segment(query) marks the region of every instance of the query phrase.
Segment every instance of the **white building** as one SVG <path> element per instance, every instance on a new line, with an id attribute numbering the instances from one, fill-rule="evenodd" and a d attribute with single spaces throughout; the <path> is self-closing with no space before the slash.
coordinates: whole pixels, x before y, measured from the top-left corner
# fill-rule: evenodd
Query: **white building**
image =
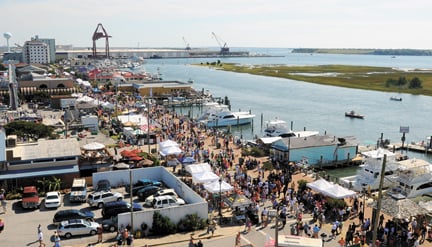
<path id="1" fill-rule="evenodd" d="M 36 40 L 32 40 L 30 41 L 26 41 L 23 47 L 23 60 L 24 62 L 29 64 L 34 63 L 46 64 L 50 63 L 50 55 L 49 46 L 45 43 L 41 41 Z"/>
<path id="2" fill-rule="evenodd" d="M 38 35 L 31 39 L 34 40 L 39 41 L 44 43 L 48 46 L 49 54 L 49 63 L 55 63 L 56 59 L 56 50 L 55 39 L 41 38 L 40 39 Z"/>

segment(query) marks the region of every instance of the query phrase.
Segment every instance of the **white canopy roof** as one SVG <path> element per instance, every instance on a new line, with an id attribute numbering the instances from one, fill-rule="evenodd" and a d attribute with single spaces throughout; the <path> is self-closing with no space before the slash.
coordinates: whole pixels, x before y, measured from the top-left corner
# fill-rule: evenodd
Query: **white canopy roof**
<path id="1" fill-rule="evenodd" d="M 171 146 L 173 147 L 168 147 L 160 150 L 160 154 L 164 156 L 171 155 L 177 155 L 183 152 L 179 147 Z"/>
<path id="2" fill-rule="evenodd" d="M 94 102 L 95 99 L 86 95 L 82 97 L 81 97 L 76 100 L 78 102 L 85 102 L 87 103 Z"/>
<path id="3" fill-rule="evenodd" d="M 187 172 L 193 175 L 195 173 L 212 172 L 212 170 L 209 164 L 207 163 L 203 163 L 199 164 L 195 164 L 187 165 L 185 169 L 186 169 Z"/>
<path id="4" fill-rule="evenodd" d="M 217 181 L 218 183 L 219 178 L 216 174 L 210 171 L 205 171 L 207 172 L 197 173 L 192 174 L 192 181 L 195 183 L 207 183 Z"/>
<path id="5" fill-rule="evenodd" d="M 82 149 L 90 151 L 96 150 L 100 150 L 106 147 L 104 146 L 106 145 L 96 142 L 91 142 L 93 143 L 89 143 L 82 146 Z"/>
<path id="6" fill-rule="evenodd" d="M 230 184 L 224 181 L 223 180 L 220 184 L 218 180 L 212 182 L 204 184 L 204 188 L 211 193 L 215 193 L 224 192 L 230 191 L 234 189 Z"/>
<path id="7" fill-rule="evenodd" d="M 168 147 L 177 147 L 180 145 L 174 141 L 170 140 L 167 140 L 159 143 L 159 147 L 160 149 L 164 149 Z"/>
<path id="8" fill-rule="evenodd" d="M 341 186 L 337 184 L 331 183 L 325 180 L 325 179 L 321 179 L 314 182 L 310 183 L 307 184 L 307 186 L 316 191 L 322 193 L 322 194 L 333 198 L 340 199 L 353 196 L 356 195 L 356 192 L 352 191 Z"/>

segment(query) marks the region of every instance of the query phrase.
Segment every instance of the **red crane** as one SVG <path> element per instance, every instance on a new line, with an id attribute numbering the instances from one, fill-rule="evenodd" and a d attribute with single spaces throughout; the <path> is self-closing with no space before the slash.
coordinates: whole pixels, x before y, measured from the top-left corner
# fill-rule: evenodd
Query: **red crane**
<path id="1" fill-rule="evenodd" d="M 92 54 L 94 58 L 97 58 L 97 54 L 96 41 L 101 38 L 105 38 L 105 57 L 107 58 L 111 57 L 109 55 L 109 38 L 113 37 L 108 35 L 108 34 L 101 23 L 99 23 L 94 33 L 92 38 L 93 42 Z"/>

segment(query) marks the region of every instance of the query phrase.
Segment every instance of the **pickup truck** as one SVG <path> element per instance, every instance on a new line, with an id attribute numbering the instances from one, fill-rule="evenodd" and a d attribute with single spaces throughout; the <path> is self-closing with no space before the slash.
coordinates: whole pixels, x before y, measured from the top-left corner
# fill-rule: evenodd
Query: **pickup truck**
<path id="1" fill-rule="evenodd" d="M 133 184 L 132 189 L 132 195 L 135 196 L 139 190 L 146 187 L 151 185 L 159 187 L 162 187 L 162 183 L 161 182 L 149 179 L 140 179 L 136 182 L 138 183 Z M 125 191 L 130 194 L 130 185 L 125 185 Z"/>
<path id="2" fill-rule="evenodd" d="M 39 208 L 39 204 L 40 205 L 38 192 L 35 186 L 27 186 L 23 188 L 22 202 L 22 206 L 24 209 Z"/>

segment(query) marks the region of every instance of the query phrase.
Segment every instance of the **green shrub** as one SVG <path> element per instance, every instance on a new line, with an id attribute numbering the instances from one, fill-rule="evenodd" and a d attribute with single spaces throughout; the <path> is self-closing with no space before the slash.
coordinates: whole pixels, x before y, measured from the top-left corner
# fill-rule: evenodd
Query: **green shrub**
<path id="1" fill-rule="evenodd" d="M 298 186 L 298 190 L 300 193 L 306 190 L 307 188 L 307 183 L 309 182 L 305 181 L 307 180 L 301 179 L 297 181 Z"/>
<path id="2" fill-rule="evenodd" d="M 345 208 L 347 206 L 346 202 L 342 199 L 327 198 L 326 203 L 326 208 Z"/>
<path id="3" fill-rule="evenodd" d="M 205 228 L 207 224 L 205 220 L 201 219 L 197 214 L 188 214 L 178 222 L 177 227 L 178 232 L 186 232 L 193 231 Z"/>
<path id="4" fill-rule="evenodd" d="M 165 235 L 174 234 L 177 232 L 177 228 L 175 224 L 171 222 L 171 221 L 168 217 L 164 216 L 163 216 L 158 212 L 154 212 L 153 217 L 153 221 L 152 228 L 151 230 L 154 235 L 160 235 L 164 236 Z"/>

